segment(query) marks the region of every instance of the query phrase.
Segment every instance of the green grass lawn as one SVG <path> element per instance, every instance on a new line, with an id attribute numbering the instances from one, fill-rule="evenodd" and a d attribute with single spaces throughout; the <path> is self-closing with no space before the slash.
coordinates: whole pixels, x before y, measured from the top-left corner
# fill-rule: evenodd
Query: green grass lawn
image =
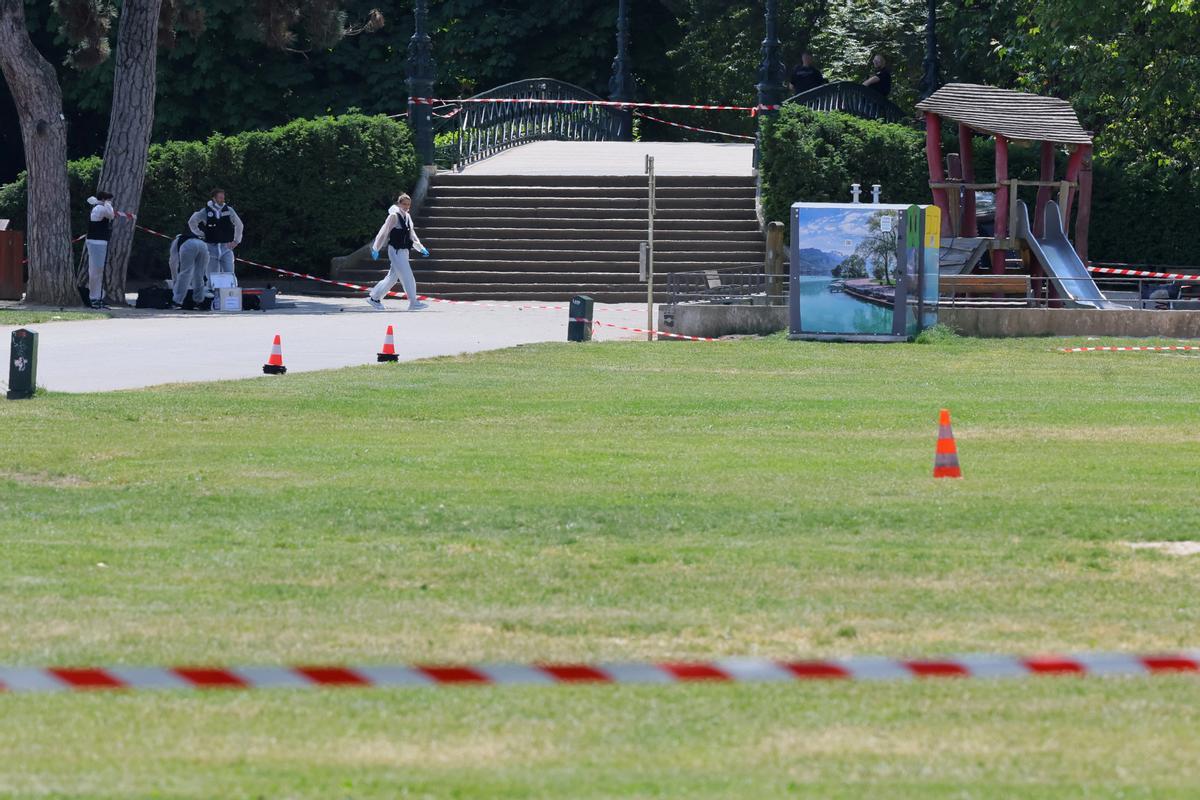
<path id="1" fill-rule="evenodd" d="M 0 326 L 26 325 L 49 322 L 90 320 L 99 319 L 107 319 L 111 316 L 105 313 L 97 312 L 59 310 L 53 311 L 15 309 L 0 309 Z"/>
<path id="2" fill-rule="evenodd" d="M 1156 650 L 1200 646 L 1200 559 L 1131 550 L 1122 542 L 1199 539 L 1200 359 L 1178 354 L 1058 354 L 1059 340 L 892 346 L 819 345 L 772 339 L 704 344 L 539 345 L 475 356 L 238 382 L 92 395 L 51 395 L 0 406 L 0 664 L 24 665 L 658 659 L 751 655 L 785 658 L 1099 649 Z M 617 687 L 45 696 L 0 696 L 0 796 L 140 798 L 645 797 L 1196 797 L 1200 781 L 1200 680 L 1172 678 L 760 686 Z M 965 480 L 930 479 L 938 408 L 952 409 Z"/>

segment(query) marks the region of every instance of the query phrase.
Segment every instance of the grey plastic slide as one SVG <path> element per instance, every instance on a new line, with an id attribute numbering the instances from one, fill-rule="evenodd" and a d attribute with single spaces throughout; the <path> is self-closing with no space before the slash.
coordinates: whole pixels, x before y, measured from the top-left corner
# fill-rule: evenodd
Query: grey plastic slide
<path id="1" fill-rule="evenodd" d="M 1027 205 L 1022 202 L 1017 204 L 1016 237 L 1025 242 L 1052 282 L 1059 296 L 1070 305 L 1084 308 L 1128 310 L 1128 306 L 1121 305 L 1108 300 L 1098 288 L 1065 234 L 1062 224 L 1059 207 L 1056 202 L 1050 201 L 1045 208 L 1045 236 L 1041 240 L 1035 239 L 1030 226 Z"/>

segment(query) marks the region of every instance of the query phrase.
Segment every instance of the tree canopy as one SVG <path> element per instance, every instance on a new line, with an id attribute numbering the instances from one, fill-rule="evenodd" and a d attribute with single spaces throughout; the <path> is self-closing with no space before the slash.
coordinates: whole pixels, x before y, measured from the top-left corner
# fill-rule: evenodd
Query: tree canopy
<path id="1" fill-rule="evenodd" d="M 1058 96 L 1071 101 L 1096 135 L 1099 152 L 1190 170 L 1200 163 L 1200 8 L 1195 0 L 939 0 L 942 79 L 979 82 Z M 357 109 L 370 113 L 402 112 L 406 102 L 405 57 L 412 26 L 412 0 L 382 3 L 377 0 L 306 0 L 306 20 L 298 26 L 286 13 L 276 16 L 277 25 L 264 24 L 262 11 L 297 5 L 273 0 L 172 0 L 160 58 L 154 140 L 202 139 L 211 133 L 263 129 L 297 118 Z M 552 76 L 605 95 L 615 48 L 615 0 L 431 0 L 430 15 L 440 94 L 469 94 L 522 78 Z M 646 0 L 632 3 L 632 63 L 640 94 L 647 99 L 746 102 L 753 100 L 764 27 L 762 0 Z M 863 80 L 874 51 L 887 55 L 895 75 L 892 99 L 907 108 L 915 100 L 924 50 L 925 0 L 801 0 L 780 4 L 783 57 L 790 67 L 809 48 L 828 79 Z M 25 1 L 36 44 L 60 70 L 72 157 L 101 152 L 111 95 L 111 63 L 79 70 L 112 44 L 113 30 L 91 30 L 94 47 L 74 45 L 55 3 Z M 11 179 L 20 168 L 20 140 L 10 114 L 0 114 L 0 181 Z M 374 6 L 383 5 L 388 23 L 376 33 L 330 43 L 344 23 L 365 20 Z M 671 117 L 746 133 L 753 121 L 685 112 Z M 655 126 L 654 137 L 680 136 L 679 132 Z M 0 86 L 0 109 L 12 107 Z"/>

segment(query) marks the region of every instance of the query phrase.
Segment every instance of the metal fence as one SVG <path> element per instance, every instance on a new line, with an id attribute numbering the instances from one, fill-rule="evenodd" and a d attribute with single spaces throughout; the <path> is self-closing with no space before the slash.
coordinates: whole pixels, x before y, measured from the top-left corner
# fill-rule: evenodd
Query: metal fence
<path id="1" fill-rule="evenodd" d="M 667 273 L 667 286 L 670 306 L 690 303 L 760 305 L 783 305 L 787 304 L 788 278 L 787 274 L 768 274 L 755 267 L 734 268 Z"/>
<path id="2" fill-rule="evenodd" d="M 541 140 L 585 141 L 611 141 L 621 139 L 628 124 L 628 114 L 611 107 L 571 104 L 557 105 L 541 103 L 468 103 L 434 109 L 439 118 L 435 126 L 435 163 L 442 168 L 459 168 L 514 146 Z M 509 98 L 517 100 L 601 100 L 598 96 L 580 87 L 553 79 L 541 78 L 519 81 L 499 86 L 470 99 Z"/>
<path id="3" fill-rule="evenodd" d="M 940 292 L 938 305 L 945 307 L 1001 307 L 1056 308 L 1074 307 L 1092 302 L 1088 289 L 1097 288 L 1109 304 L 1130 309 L 1159 310 L 1200 310 L 1200 274 L 1195 281 L 1121 276 L 1086 278 L 1064 278 L 1030 277 L 1028 289 L 1024 296 L 1004 296 L 992 295 L 985 291 L 974 293 L 958 293 Z"/>
<path id="4" fill-rule="evenodd" d="M 835 82 L 822 85 L 788 98 L 783 103 L 800 105 L 819 111 L 833 111 L 845 113 L 867 119 L 898 123 L 910 122 L 914 117 L 876 91 L 855 82 Z"/>

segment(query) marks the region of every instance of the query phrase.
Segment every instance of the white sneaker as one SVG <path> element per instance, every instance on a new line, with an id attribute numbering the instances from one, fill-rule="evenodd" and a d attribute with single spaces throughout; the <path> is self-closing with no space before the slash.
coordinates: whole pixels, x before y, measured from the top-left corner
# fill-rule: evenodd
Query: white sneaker
<path id="1" fill-rule="evenodd" d="M 428 304 L 417 300 L 412 300 L 408 308 L 408 311 L 416 311 L 428 308 Z"/>
<path id="2" fill-rule="evenodd" d="M 382 311 L 386 310 L 382 302 L 372 297 L 368 296 L 366 299 L 367 304 L 371 306 L 374 310 Z"/>

